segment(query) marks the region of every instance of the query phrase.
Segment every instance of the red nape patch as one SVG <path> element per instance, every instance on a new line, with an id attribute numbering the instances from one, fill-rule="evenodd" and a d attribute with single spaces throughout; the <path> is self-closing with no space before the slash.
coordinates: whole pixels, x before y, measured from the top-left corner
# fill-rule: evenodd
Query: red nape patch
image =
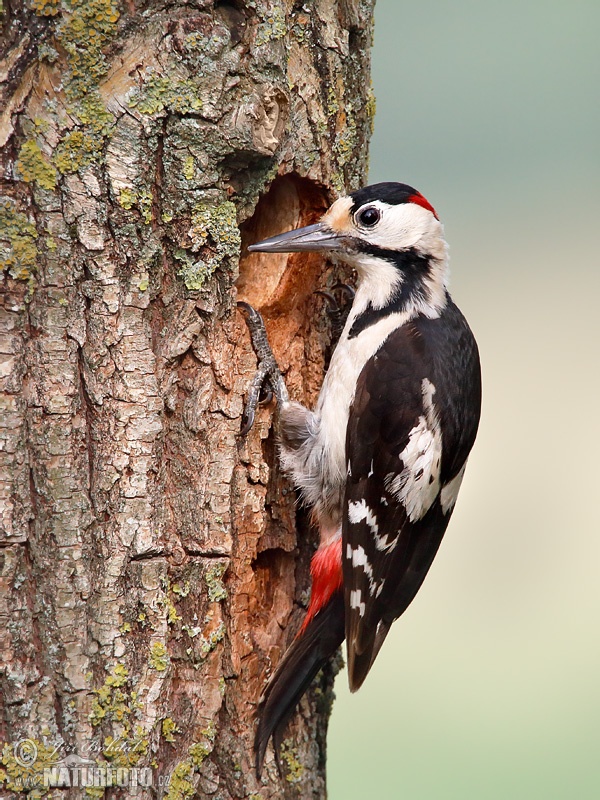
<path id="1" fill-rule="evenodd" d="M 302 635 L 310 622 L 320 610 L 326 606 L 333 595 L 342 588 L 342 545 L 341 536 L 328 544 L 318 548 L 311 561 L 311 569 L 312 585 L 310 602 L 306 617 L 297 636 Z"/>
<path id="2" fill-rule="evenodd" d="M 415 193 L 417 194 L 410 195 L 408 199 L 409 202 L 419 205 L 424 208 L 428 210 L 439 220 L 439 218 L 434 208 L 421 193 Z"/>

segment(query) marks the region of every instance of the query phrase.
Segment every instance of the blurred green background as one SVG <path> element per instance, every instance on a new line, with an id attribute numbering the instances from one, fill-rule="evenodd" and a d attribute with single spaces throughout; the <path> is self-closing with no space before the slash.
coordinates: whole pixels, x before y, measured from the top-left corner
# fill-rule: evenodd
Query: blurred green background
<path id="1" fill-rule="evenodd" d="M 598 196 L 600 181 L 600 2 L 507 1 L 499 2 L 377 0 L 372 82 L 378 99 L 369 181 L 402 180 L 422 191 L 439 212 L 451 246 L 452 293 L 479 340 L 484 374 L 483 422 L 452 521 L 438 557 L 417 599 L 393 629 L 363 689 L 350 697 L 345 669 L 339 676 L 328 742 L 329 800 L 434 800 L 596 800 L 600 795 L 600 501 L 598 454 L 600 435 Z"/>

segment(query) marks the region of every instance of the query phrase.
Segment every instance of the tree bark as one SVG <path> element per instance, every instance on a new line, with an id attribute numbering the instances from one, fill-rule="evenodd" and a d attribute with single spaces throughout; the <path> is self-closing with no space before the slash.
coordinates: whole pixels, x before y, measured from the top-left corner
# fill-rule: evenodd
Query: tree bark
<path id="1" fill-rule="evenodd" d="M 372 0 L 177 2 L 98 0 L 4 0 L 0 82 L 0 260 L 4 271 L 0 319 L 0 576 L 0 636 L 2 641 L 0 794 L 16 796 L 42 779 L 46 768 L 92 763 L 107 767 L 150 768 L 152 786 L 126 789 L 129 797 L 318 798 L 325 796 L 325 734 L 330 706 L 333 666 L 305 697 L 285 745 L 281 780 L 270 751 L 262 783 L 254 776 L 252 750 L 256 705 L 264 684 L 302 620 L 309 586 L 308 564 L 317 539 L 277 463 L 271 404 L 262 408 L 248 437 L 239 436 L 244 396 L 257 363 L 235 300 L 242 297 L 261 310 L 293 398 L 311 404 L 316 399 L 329 343 L 328 324 L 315 290 L 335 282 L 332 268 L 316 255 L 249 256 L 244 244 L 315 219 L 336 195 L 363 182 L 373 109 L 369 77 Z M 67 788 L 37 787 L 47 797 L 122 796 L 123 788 L 68 788 L 64 773 L 53 773 Z"/>

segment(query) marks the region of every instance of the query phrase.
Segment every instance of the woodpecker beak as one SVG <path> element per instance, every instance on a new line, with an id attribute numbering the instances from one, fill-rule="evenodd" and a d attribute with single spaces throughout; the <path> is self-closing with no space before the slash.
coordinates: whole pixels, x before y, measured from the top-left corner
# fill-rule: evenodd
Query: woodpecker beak
<path id="1" fill-rule="evenodd" d="M 341 249 L 343 245 L 343 238 L 322 221 L 315 224 L 278 235 L 249 246 L 248 251 L 253 252 L 284 253 L 289 252 L 318 251 L 328 251 Z"/>

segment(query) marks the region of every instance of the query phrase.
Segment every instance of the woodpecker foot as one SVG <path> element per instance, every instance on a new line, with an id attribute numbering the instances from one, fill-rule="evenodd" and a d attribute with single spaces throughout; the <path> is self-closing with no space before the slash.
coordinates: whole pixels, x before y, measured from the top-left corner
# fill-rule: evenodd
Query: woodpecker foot
<path id="1" fill-rule="evenodd" d="M 331 321 L 332 339 L 334 343 L 338 340 L 342 332 L 353 302 L 355 294 L 354 289 L 347 284 L 341 283 L 337 283 L 332 287 L 330 291 L 318 290 L 315 293 L 324 297 L 329 305 L 326 311 Z"/>
<path id="2" fill-rule="evenodd" d="M 262 402 L 268 402 L 274 394 L 280 406 L 289 401 L 289 396 L 279 367 L 274 356 L 269 343 L 263 318 L 259 312 L 246 302 L 241 301 L 236 304 L 244 315 L 250 335 L 253 348 L 259 362 L 257 370 L 249 389 L 246 405 L 243 416 L 241 433 L 244 437 L 250 430 L 254 422 L 257 406 Z M 268 381 L 268 387 L 264 385 Z"/>

